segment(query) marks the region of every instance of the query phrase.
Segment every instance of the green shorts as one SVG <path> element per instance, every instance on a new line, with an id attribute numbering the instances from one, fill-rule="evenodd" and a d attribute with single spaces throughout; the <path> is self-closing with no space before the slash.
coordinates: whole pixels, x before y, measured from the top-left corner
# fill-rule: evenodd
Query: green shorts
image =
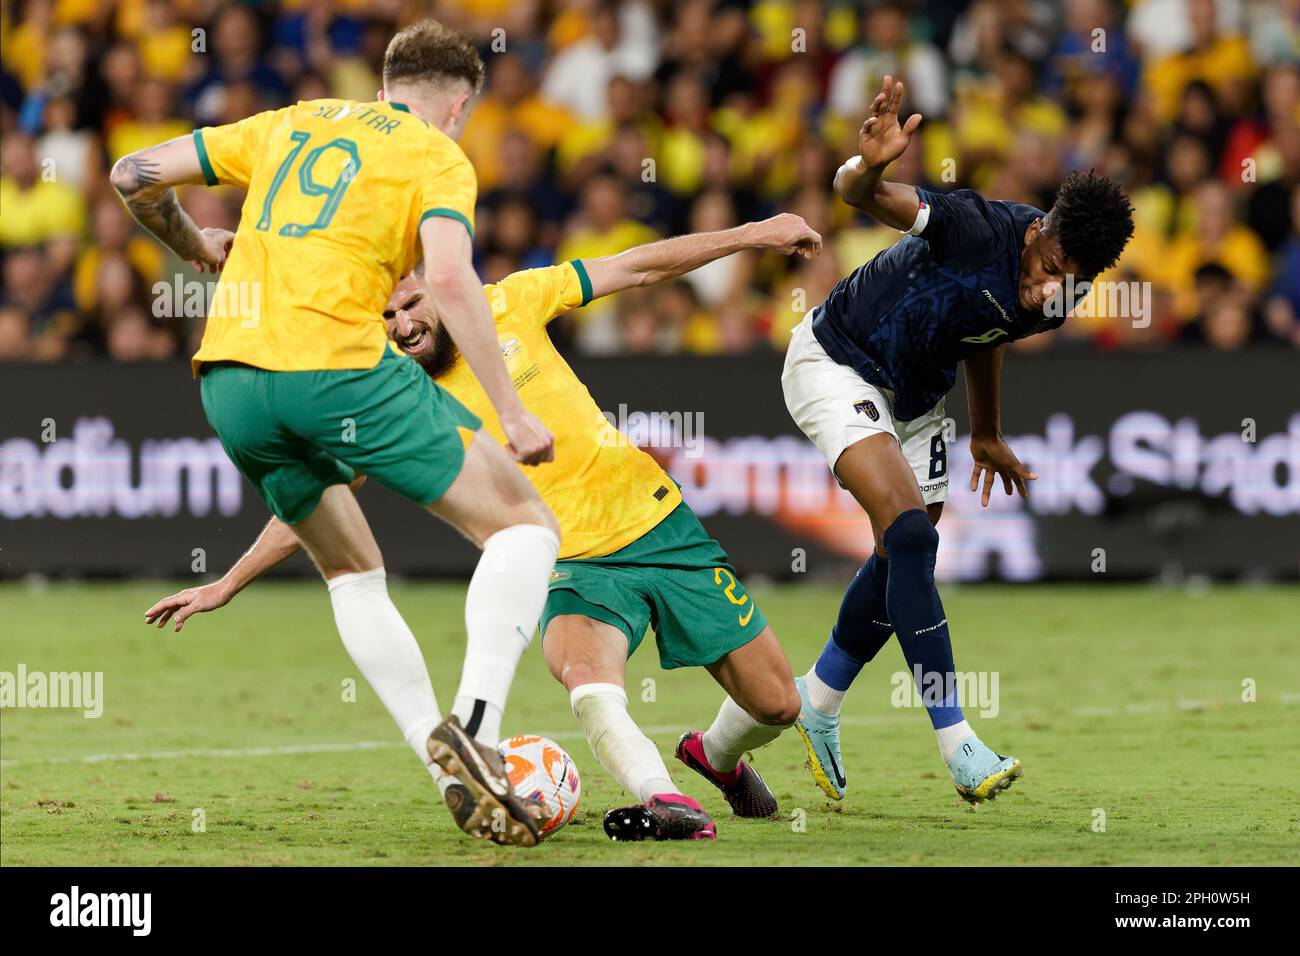
<path id="1" fill-rule="evenodd" d="M 552 617 L 573 614 L 593 618 L 621 629 L 628 639 L 629 657 L 640 644 L 649 626 L 655 631 L 662 668 L 709 665 L 754 639 L 766 625 L 765 617 L 741 585 L 721 546 L 710 537 L 692 510 L 683 502 L 653 529 L 620 550 L 603 557 L 557 561 L 541 621 L 542 638 Z"/>
<path id="2" fill-rule="evenodd" d="M 200 385 L 205 414 L 232 462 L 251 483 L 273 513 L 287 523 L 297 523 L 312 514 L 326 486 L 348 483 L 361 473 L 418 504 L 427 505 L 439 499 L 461 471 L 466 446 L 482 422 L 451 395 L 431 381 L 417 363 L 386 348 L 383 357 L 373 368 L 362 370 L 270 371 L 226 361 L 204 365 Z"/>

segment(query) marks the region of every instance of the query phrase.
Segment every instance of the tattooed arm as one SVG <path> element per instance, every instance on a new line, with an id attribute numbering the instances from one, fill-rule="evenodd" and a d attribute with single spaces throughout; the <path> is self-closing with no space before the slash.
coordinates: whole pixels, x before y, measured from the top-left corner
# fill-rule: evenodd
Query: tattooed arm
<path id="1" fill-rule="evenodd" d="M 233 237 L 225 230 L 199 229 L 180 206 L 173 189 L 174 185 L 205 182 L 197 151 L 191 136 L 183 136 L 125 156 L 116 162 L 110 174 L 110 181 L 137 221 L 179 256 L 194 263 L 201 272 L 210 266 L 215 273 L 223 264 Z"/>

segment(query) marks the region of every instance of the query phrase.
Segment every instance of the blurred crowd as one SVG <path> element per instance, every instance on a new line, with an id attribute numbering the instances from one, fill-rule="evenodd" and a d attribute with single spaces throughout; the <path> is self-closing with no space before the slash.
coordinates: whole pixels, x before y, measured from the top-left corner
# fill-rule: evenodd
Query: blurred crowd
<path id="1" fill-rule="evenodd" d="M 1184 340 L 1227 351 L 1255 342 L 1300 346 L 1300 0 L 875 0 L 867 2 L 508 0 L 265 0 L 14 0 L 3 5 L 0 86 L 0 360 L 59 361 L 106 355 L 125 362 L 186 356 L 196 345 L 203 318 L 160 306 L 161 289 L 198 276 L 136 227 L 105 180 L 113 160 L 137 148 L 299 100 L 326 97 L 373 100 L 386 43 L 398 26 L 429 14 L 470 32 L 480 42 L 489 77 L 461 143 L 479 173 L 476 262 L 485 281 L 554 261 L 607 254 L 662 236 L 728 227 L 783 211 L 798 212 L 827 238 L 824 255 L 809 262 L 756 254 L 732 255 L 675 282 L 599 301 L 556 324 L 565 347 L 588 354 L 737 352 L 785 346 L 790 330 L 844 275 L 899 237 L 838 201 L 829 188 L 835 168 L 854 152 L 858 128 L 885 72 L 907 81 L 903 112 L 924 114 L 920 132 L 889 176 L 935 189 L 976 188 L 988 197 L 1050 206 L 1056 184 L 1070 169 L 1097 169 L 1122 178 L 1136 206 L 1137 233 L 1119 265 L 1102 279 L 1141 283 L 1140 310 L 1098 297 L 1059 332 L 1024 340 L 1017 349 L 1157 349 Z M 232 188 L 189 187 L 180 198 L 199 226 L 236 227 L 242 195 Z"/>

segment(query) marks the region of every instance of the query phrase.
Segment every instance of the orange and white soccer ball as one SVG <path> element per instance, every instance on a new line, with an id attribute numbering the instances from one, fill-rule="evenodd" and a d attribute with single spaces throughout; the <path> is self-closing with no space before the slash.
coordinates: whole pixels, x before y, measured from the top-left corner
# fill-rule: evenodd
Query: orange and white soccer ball
<path id="1" fill-rule="evenodd" d="M 578 806 L 581 790 L 578 768 L 572 759 L 558 744 L 547 738 L 529 735 L 510 737 L 498 746 L 504 759 L 509 781 L 517 795 L 522 798 L 540 800 L 546 807 L 546 817 L 541 824 L 542 837 L 547 837 L 568 823 Z"/>

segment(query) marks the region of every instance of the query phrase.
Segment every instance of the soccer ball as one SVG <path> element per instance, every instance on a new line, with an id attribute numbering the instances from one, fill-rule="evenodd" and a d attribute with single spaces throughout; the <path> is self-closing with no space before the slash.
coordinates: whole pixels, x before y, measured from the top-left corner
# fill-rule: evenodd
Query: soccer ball
<path id="1" fill-rule="evenodd" d="M 504 759 L 509 781 L 515 792 L 520 798 L 540 800 L 546 808 L 546 817 L 541 823 L 541 833 L 544 838 L 561 828 L 571 819 L 578 805 L 581 791 L 579 773 L 573 760 L 558 744 L 544 737 L 529 735 L 518 735 L 503 741 L 498 748 Z"/>

